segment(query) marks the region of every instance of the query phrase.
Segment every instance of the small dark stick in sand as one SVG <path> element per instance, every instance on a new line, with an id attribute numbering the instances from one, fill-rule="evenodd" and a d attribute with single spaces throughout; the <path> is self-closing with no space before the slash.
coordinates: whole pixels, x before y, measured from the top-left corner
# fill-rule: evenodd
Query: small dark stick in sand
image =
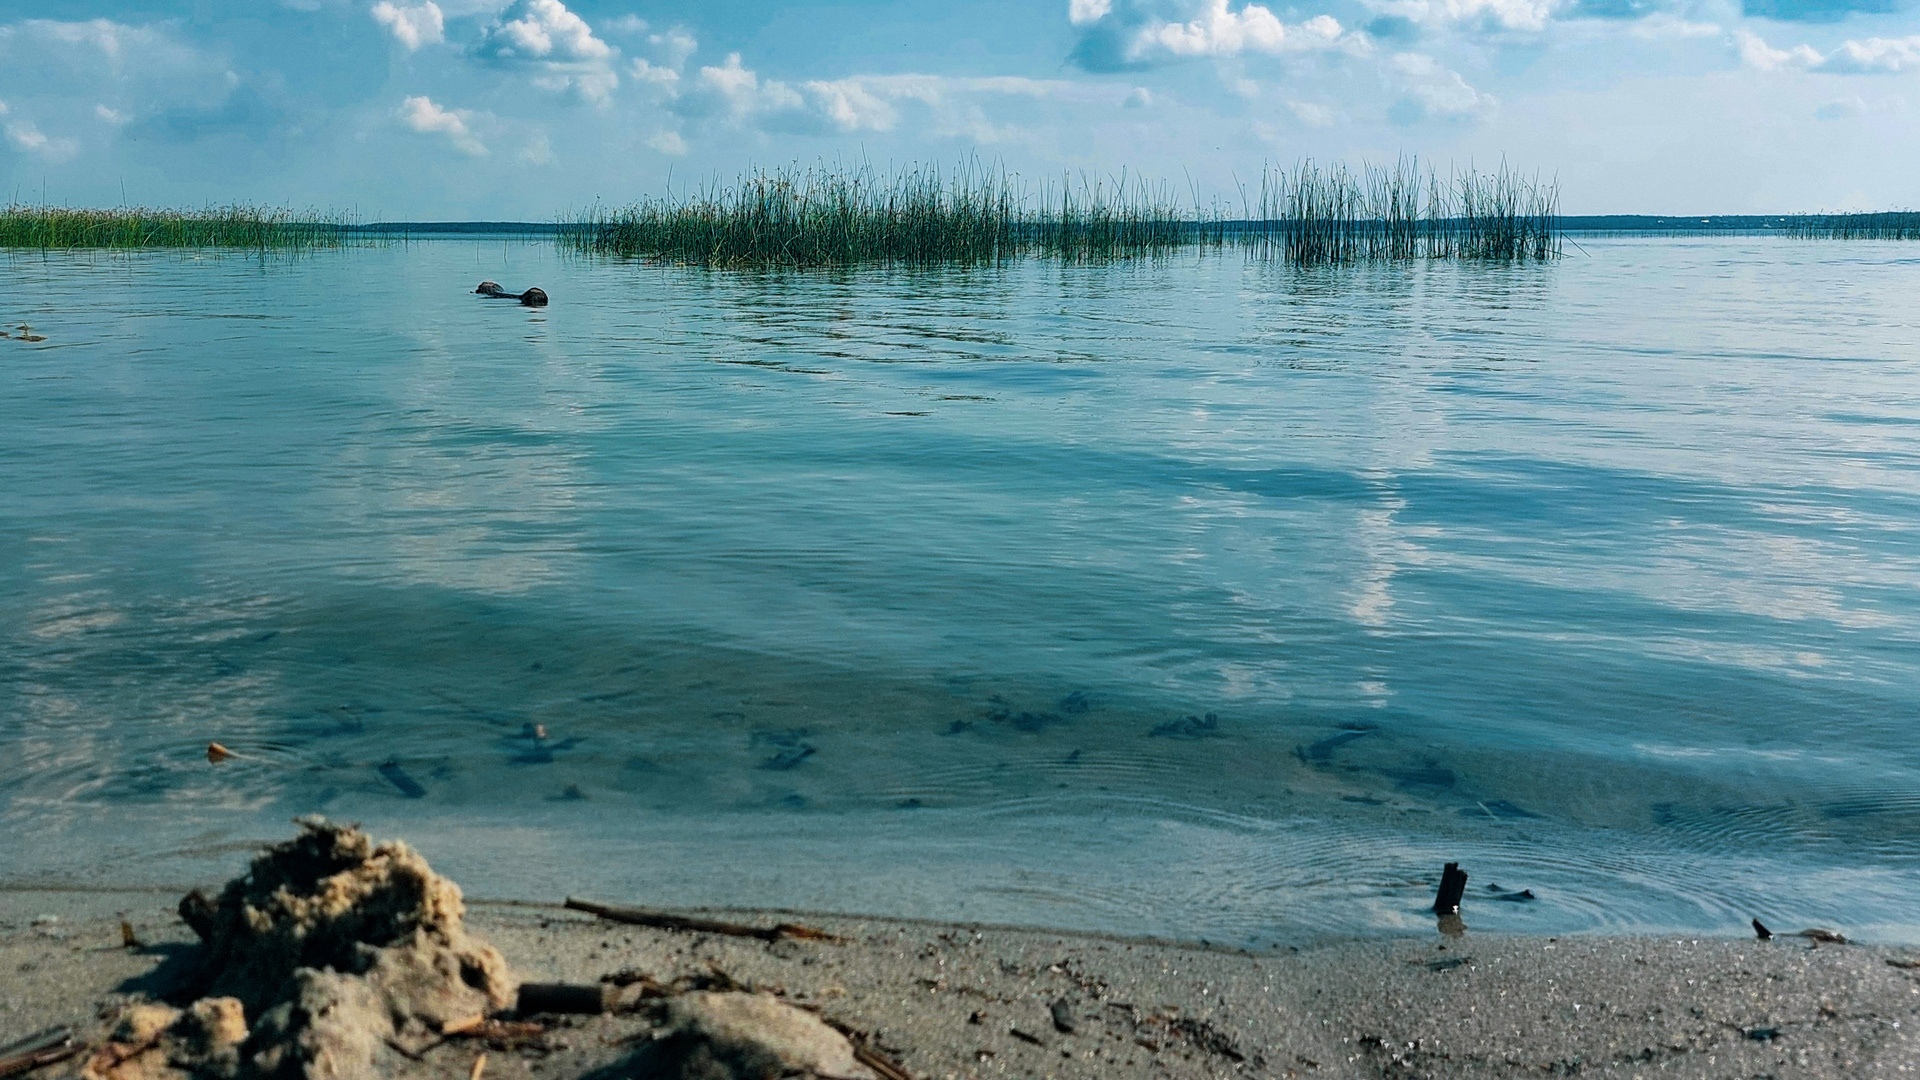
<path id="1" fill-rule="evenodd" d="M 1458 914 L 1468 877 L 1456 862 L 1447 862 L 1443 869 L 1443 874 L 1432 910 L 1440 916 Z"/>

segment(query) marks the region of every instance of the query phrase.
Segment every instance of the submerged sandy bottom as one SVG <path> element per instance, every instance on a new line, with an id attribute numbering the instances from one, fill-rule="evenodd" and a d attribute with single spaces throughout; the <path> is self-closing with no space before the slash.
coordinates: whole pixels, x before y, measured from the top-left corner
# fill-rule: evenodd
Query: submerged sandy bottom
<path id="1" fill-rule="evenodd" d="M 589 981 L 626 969 L 663 979 L 718 971 L 872 1035 L 915 1077 L 1284 1077 L 1636 1075 L 1707 1077 L 1893 1077 L 1920 1068 L 1920 975 L 1912 950 L 1726 939 L 1466 936 L 1335 943 L 1258 953 L 1176 943 L 910 921 L 813 917 L 849 943 L 744 940 L 610 925 L 550 906 L 482 904 L 470 912 L 470 928 L 495 942 L 524 979 Z M 131 996 L 158 992 L 192 936 L 173 914 L 171 892 L 98 890 L 62 892 L 0 891 L 0 1044 L 60 1022 L 94 1032 L 100 1011 Z M 482 1051 L 489 1078 L 586 1076 L 623 1057 L 645 1025 L 635 1018 L 607 1016 L 557 1022 L 528 1046 L 502 1049 L 455 1041 L 429 1051 L 407 1076 L 465 1078 Z M 140 951 L 120 947 L 122 916 L 147 944 Z M 1064 1001 L 1071 1033 L 1055 1025 L 1053 1004 Z"/>

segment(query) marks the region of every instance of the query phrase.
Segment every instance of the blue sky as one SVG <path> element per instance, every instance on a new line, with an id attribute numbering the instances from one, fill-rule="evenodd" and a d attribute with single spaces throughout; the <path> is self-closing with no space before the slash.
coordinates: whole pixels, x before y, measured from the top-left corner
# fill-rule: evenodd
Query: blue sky
<path id="1" fill-rule="evenodd" d="M 334 208 L 368 219 L 537 218 L 735 174 L 743 165 L 861 159 L 879 165 L 983 158 L 1026 177 L 1146 175 L 1228 198 L 1266 164 L 1304 158 L 1385 161 L 1413 153 L 1444 165 L 1506 161 L 1559 179 L 1568 212 L 1751 212 L 1920 205 L 1920 16 L 1911 0 L 930 0 L 769 3 L 724 0 L 0 0 L 0 198 L 87 205 L 253 202 Z"/>

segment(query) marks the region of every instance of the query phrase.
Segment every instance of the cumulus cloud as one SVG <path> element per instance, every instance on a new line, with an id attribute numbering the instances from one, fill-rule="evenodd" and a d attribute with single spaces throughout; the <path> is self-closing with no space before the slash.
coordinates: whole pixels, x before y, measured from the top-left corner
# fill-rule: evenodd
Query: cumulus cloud
<path id="1" fill-rule="evenodd" d="M 372 17 L 389 31 L 398 43 L 411 52 L 430 44 L 437 44 L 444 41 L 444 18 L 441 8 L 432 0 L 416 5 L 397 5 L 387 0 L 380 0 L 371 10 Z"/>
<path id="2" fill-rule="evenodd" d="M 1229 0 L 1181 0 L 1171 5 L 1165 0 L 1071 0 L 1068 18 L 1083 33 L 1072 57 L 1081 67 L 1098 71 L 1146 67 L 1161 62 L 1199 58 L 1230 58 L 1250 54 L 1277 55 L 1340 48 L 1363 52 L 1367 47 L 1364 37 L 1346 34 L 1338 20 L 1323 14 L 1288 25 L 1266 5 L 1248 0 L 1236 9 Z"/>
<path id="3" fill-rule="evenodd" d="M 1158 50 L 1177 57 L 1227 57 L 1249 52 L 1270 54 L 1324 48 L 1338 40 L 1343 30 L 1333 17 L 1322 14 L 1289 28 L 1268 8 L 1251 2 L 1234 12 L 1225 0 L 1210 0 L 1203 12 L 1191 21 L 1154 23 L 1140 30 L 1130 50 L 1135 57 L 1145 57 Z"/>
<path id="4" fill-rule="evenodd" d="M 595 35 L 590 25 L 558 0 L 515 0 L 486 27 L 473 52 L 478 56 L 500 64 L 529 65 L 538 72 L 533 82 L 542 88 L 562 91 L 571 89 L 590 102 L 605 104 L 620 82 L 613 66 L 617 50 Z"/>
<path id="5" fill-rule="evenodd" d="M 1565 7 L 1565 0 L 1390 0 L 1377 6 L 1389 16 L 1403 18 L 1417 25 L 1431 27 L 1463 25 L 1511 31 L 1539 31 L 1545 29 L 1552 16 Z"/>
<path id="6" fill-rule="evenodd" d="M 460 152 L 473 156 L 486 156 L 489 150 L 474 134 L 469 125 L 475 114 L 468 110 L 446 110 L 425 96 L 409 96 L 396 111 L 396 116 L 403 125 L 416 132 L 443 135 Z"/>
<path id="7" fill-rule="evenodd" d="M 1151 107 L 1154 99 L 1150 91 L 1144 87 L 1134 87 L 1123 100 L 1122 104 L 1124 108 L 1142 109 Z"/>
<path id="8" fill-rule="evenodd" d="M 1825 54 L 1805 43 L 1786 49 L 1774 48 L 1753 32 L 1742 31 L 1735 39 L 1741 61 L 1748 67 L 1763 71 L 1796 69 L 1835 74 L 1893 74 L 1920 68 L 1920 35 L 1894 39 L 1874 37 L 1863 40 L 1849 40 Z"/>
<path id="9" fill-rule="evenodd" d="M 594 35 L 588 23 L 558 0 L 515 0 L 486 30 L 477 51 L 482 55 L 509 60 L 532 60 L 563 63 L 604 62 L 612 57 L 612 47 Z"/>
<path id="10" fill-rule="evenodd" d="M 1100 21 L 1110 14 L 1112 7 L 1112 0 L 1069 0 L 1069 18 L 1071 23 L 1076 26 L 1086 25 Z"/>

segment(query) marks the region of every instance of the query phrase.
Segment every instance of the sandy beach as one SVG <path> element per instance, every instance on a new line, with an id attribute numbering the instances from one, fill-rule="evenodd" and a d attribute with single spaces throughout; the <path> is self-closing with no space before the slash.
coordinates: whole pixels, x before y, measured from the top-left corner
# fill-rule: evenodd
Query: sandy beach
<path id="1" fill-rule="evenodd" d="M 617 925 L 558 907 L 471 902 L 467 926 L 499 947 L 522 980 L 592 982 L 620 972 L 769 990 L 871 1040 L 913 1077 L 1507 1077 L 1551 1075 L 1728 1077 L 1890 1077 L 1920 1073 L 1920 950 L 1776 939 L 1442 937 L 1339 942 L 1260 955 L 1203 946 L 1013 929 L 749 911 L 723 913 L 729 919 L 766 924 L 800 918 L 846 941 L 756 940 Z M 162 992 L 195 939 L 175 914 L 172 891 L 0 891 L 0 1043 L 64 1022 L 93 1038 L 116 1005 Z M 488 1077 L 614 1077 L 647 1023 L 635 1015 L 545 1017 L 543 1033 L 523 1040 L 454 1039 L 426 1049 L 394 1076 L 467 1077 L 482 1052 Z M 121 919 L 132 926 L 141 946 L 122 944 Z M 79 1059 L 38 1074 L 71 1075 Z"/>

